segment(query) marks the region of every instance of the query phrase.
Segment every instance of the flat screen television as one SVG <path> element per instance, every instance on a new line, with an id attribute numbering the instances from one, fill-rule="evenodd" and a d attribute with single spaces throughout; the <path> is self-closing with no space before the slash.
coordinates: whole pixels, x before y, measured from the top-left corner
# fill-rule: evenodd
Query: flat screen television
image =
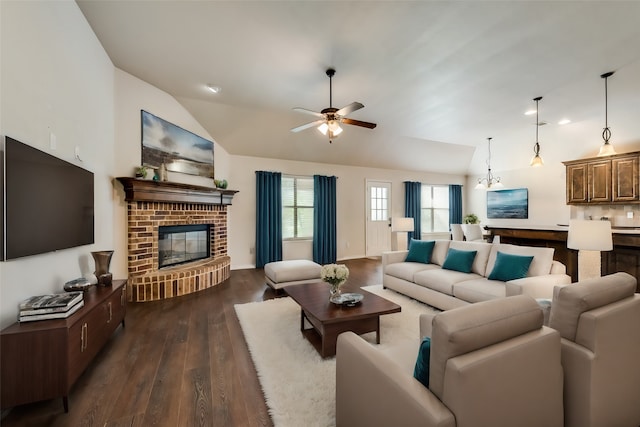
<path id="1" fill-rule="evenodd" d="M 520 188 L 518 189 L 509 189 L 503 190 L 487 191 L 487 218 L 503 218 L 528 219 L 528 188 Z"/>
<path id="2" fill-rule="evenodd" d="M 91 172 L 6 136 L 2 161 L 3 168 L 2 243 L 1 260 L 9 260 L 94 243 L 94 174 Z"/>

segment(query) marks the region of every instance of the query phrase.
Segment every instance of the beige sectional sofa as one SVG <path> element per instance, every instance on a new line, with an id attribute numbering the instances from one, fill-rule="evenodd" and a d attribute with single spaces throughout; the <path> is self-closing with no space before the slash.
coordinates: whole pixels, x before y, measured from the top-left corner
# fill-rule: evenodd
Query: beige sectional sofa
<path id="1" fill-rule="evenodd" d="M 385 252 L 382 257 L 383 273 L 383 286 L 440 309 L 446 310 L 482 301 L 523 294 L 536 298 L 552 298 L 554 286 L 571 283 L 571 278 L 566 273 L 566 267 L 560 262 L 553 260 L 554 248 L 518 246 L 507 244 L 496 244 L 481 242 L 435 240 L 430 263 L 405 262 L 408 251 Z M 515 255 L 534 256 L 525 277 L 509 281 L 489 280 L 488 278 L 494 267 L 498 253 Z M 450 248 L 462 251 L 477 251 L 476 255 L 469 273 L 444 269 L 442 267 Z"/>
<path id="2" fill-rule="evenodd" d="M 339 335 L 337 342 L 336 373 L 336 427 L 422 427 L 426 426 L 441 427 L 489 426 L 494 427 L 563 427 L 563 373 L 561 363 L 561 340 L 558 332 L 543 326 L 543 315 L 540 308 L 532 298 L 521 295 L 471 305 L 455 310 L 444 311 L 436 315 L 424 314 L 420 317 L 420 337 L 431 336 L 429 382 L 428 389 L 412 375 L 420 347 L 418 339 L 387 349 L 372 345 L 353 332 L 346 332 Z"/>

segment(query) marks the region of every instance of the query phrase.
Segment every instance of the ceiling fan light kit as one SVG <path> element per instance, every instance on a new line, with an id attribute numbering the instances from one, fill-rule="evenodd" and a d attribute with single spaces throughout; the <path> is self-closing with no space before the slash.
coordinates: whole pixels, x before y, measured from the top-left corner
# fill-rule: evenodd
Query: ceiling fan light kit
<path id="1" fill-rule="evenodd" d="M 616 154 L 616 153 L 612 145 L 609 141 L 611 136 L 611 132 L 608 126 L 608 103 L 607 82 L 608 78 L 615 73 L 612 71 L 602 74 L 601 76 L 605 81 L 605 127 L 603 131 L 602 136 L 604 142 L 599 151 L 598 156 L 607 156 Z"/>
<path id="2" fill-rule="evenodd" d="M 539 120 L 539 107 L 538 109 L 539 102 L 543 97 L 537 97 L 533 99 L 536 103 L 536 138 L 534 148 L 534 156 L 530 162 L 530 166 L 535 167 L 539 167 L 544 165 L 543 159 L 540 155 L 540 145 L 538 139 L 538 132 L 540 123 Z"/>
<path id="3" fill-rule="evenodd" d="M 354 111 L 364 108 L 364 105 L 358 102 L 354 102 L 340 109 L 332 107 L 332 79 L 335 74 L 335 69 L 329 68 L 326 73 L 330 80 L 330 106 L 324 109 L 320 112 L 317 112 L 301 108 L 294 108 L 294 110 L 313 115 L 319 118 L 319 119 L 301 126 L 291 129 L 292 132 L 298 132 L 316 126 L 321 133 L 328 136 L 330 142 L 344 131 L 340 126 L 341 123 L 363 127 L 371 129 L 375 128 L 377 124 L 346 118 L 345 116 Z"/>

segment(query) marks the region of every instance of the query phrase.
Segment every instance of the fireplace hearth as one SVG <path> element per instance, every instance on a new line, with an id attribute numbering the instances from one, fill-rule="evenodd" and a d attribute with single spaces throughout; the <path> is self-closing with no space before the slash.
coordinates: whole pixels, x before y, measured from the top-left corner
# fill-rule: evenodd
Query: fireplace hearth
<path id="1" fill-rule="evenodd" d="M 206 187 L 167 182 L 158 182 L 121 177 L 117 179 L 122 183 L 127 204 L 128 252 L 128 281 L 129 301 L 136 302 L 154 301 L 181 296 L 206 289 L 219 284 L 230 277 L 230 259 L 227 252 L 227 210 L 237 190 L 222 190 Z"/>

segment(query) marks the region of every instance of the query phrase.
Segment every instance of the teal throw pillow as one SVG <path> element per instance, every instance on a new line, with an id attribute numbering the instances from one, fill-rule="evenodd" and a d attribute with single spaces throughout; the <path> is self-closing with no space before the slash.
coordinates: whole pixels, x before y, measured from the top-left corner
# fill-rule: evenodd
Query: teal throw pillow
<path id="1" fill-rule="evenodd" d="M 430 262 L 435 243 L 435 241 L 423 241 L 419 240 L 411 239 L 408 254 L 405 260 L 407 262 L 415 262 L 428 264 Z"/>
<path id="2" fill-rule="evenodd" d="M 534 257 L 532 256 L 527 256 L 508 254 L 498 251 L 494 266 L 488 278 L 491 280 L 508 281 L 526 277 L 530 265 Z"/>
<path id="3" fill-rule="evenodd" d="M 421 343 L 418 354 L 414 370 L 414 378 L 421 382 L 425 387 L 429 388 L 429 374 L 430 370 L 429 366 L 430 360 L 430 353 L 431 341 L 430 337 L 425 337 Z"/>
<path id="4" fill-rule="evenodd" d="M 472 268 L 473 262 L 478 251 L 464 251 L 451 248 L 448 251 L 446 258 L 442 266 L 443 269 L 453 270 L 466 273 L 470 273 Z"/>

